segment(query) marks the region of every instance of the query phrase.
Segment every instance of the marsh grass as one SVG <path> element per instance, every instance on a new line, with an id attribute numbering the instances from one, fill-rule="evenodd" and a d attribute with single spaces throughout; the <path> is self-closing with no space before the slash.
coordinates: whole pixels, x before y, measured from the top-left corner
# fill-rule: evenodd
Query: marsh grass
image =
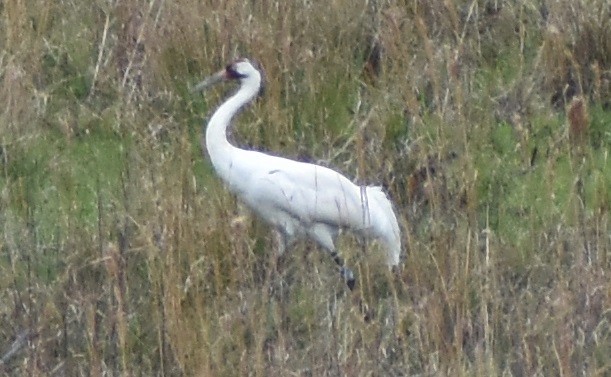
<path id="1" fill-rule="evenodd" d="M 611 176 L 610 150 L 611 10 L 605 1 L 541 2 L 388 1 L 352 2 L 137 1 L 101 2 L 22 0 L 1 3 L 0 102 L 0 212 L 0 371 L 6 375 L 142 375 L 263 376 L 450 375 L 454 376 L 547 375 L 608 375 L 611 368 L 611 301 L 609 279 Z M 401 271 L 388 272 L 377 244 L 362 246 L 348 234 L 340 240 L 340 250 L 359 276 L 356 292 L 348 292 L 328 257 L 310 243 L 300 243 L 284 257 L 276 257 L 273 236 L 220 184 L 200 146 L 202 123 L 224 97 L 227 88 L 193 96 L 187 88 L 238 55 L 256 58 L 266 70 L 266 95 L 243 112 L 230 136 L 237 145 L 335 167 L 362 184 L 383 184 L 395 202 L 403 233 L 405 253 Z"/>

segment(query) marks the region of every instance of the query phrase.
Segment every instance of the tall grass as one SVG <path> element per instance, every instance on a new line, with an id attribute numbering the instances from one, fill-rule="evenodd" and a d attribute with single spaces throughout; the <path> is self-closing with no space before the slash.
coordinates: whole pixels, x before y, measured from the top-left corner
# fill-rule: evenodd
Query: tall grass
<path id="1" fill-rule="evenodd" d="M 283 2 L 205 1 L 125 1 L 17 0 L 0 3 L 0 102 L 4 105 L 0 117 L 0 227 L 0 371 L 6 375 L 259 375 L 263 376 L 448 375 L 468 376 L 525 375 L 608 375 L 611 370 L 611 290 L 608 274 L 610 265 L 611 139 L 611 10 L 606 0 L 564 2 L 454 1 Z M 243 113 L 230 136 L 238 145 L 335 167 L 362 184 L 382 183 L 395 202 L 404 234 L 405 258 L 400 273 L 387 272 L 376 244 L 363 248 L 348 235 L 341 239 L 340 250 L 359 277 L 356 292 L 348 292 L 327 256 L 310 243 L 301 243 L 285 256 L 277 259 L 271 234 L 220 184 L 199 144 L 203 122 L 227 93 L 220 89 L 202 96 L 189 94 L 187 87 L 239 55 L 256 58 L 266 70 L 266 95 Z"/>

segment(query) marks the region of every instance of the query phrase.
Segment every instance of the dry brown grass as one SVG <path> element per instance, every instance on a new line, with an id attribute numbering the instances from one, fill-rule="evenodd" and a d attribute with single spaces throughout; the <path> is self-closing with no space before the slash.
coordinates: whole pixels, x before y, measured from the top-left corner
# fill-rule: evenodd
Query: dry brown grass
<path id="1" fill-rule="evenodd" d="M 0 3 L 0 103 L 0 152 L 2 171 L 0 182 L 0 372 L 7 375 L 361 376 L 450 375 L 454 376 L 539 375 L 608 375 L 611 369 L 610 218 L 609 107 L 611 72 L 611 10 L 606 1 L 542 2 L 538 5 L 499 1 L 366 2 L 182 1 L 178 2 L 17 0 Z M 396 203 L 403 229 L 406 258 L 400 273 L 387 273 L 375 244 L 363 249 L 349 236 L 342 238 L 340 249 L 359 277 L 357 292 L 347 292 L 326 255 L 305 242 L 277 261 L 269 232 L 226 192 L 198 147 L 202 120 L 223 99 L 220 91 L 191 97 L 186 88 L 238 55 L 256 58 L 266 70 L 266 95 L 243 114 L 231 136 L 239 145 L 333 166 L 362 183 L 383 183 Z"/>

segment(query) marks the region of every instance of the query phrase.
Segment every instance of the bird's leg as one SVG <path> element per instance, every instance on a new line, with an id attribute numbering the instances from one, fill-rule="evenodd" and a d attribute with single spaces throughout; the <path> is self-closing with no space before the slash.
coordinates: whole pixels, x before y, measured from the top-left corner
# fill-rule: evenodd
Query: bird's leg
<path id="1" fill-rule="evenodd" d="M 338 266 L 340 274 L 348 286 L 350 290 L 353 290 L 356 282 L 352 271 L 344 266 L 344 261 L 335 250 L 335 240 L 338 234 L 338 228 L 326 224 L 320 223 L 312 226 L 308 229 L 308 235 L 317 241 L 331 256 Z"/>
<path id="2" fill-rule="evenodd" d="M 288 237 L 284 232 L 280 231 L 273 231 L 273 241 L 275 254 L 272 258 L 273 268 L 278 276 L 281 276 L 281 272 L 283 269 L 284 262 L 285 252 L 288 246 Z"/>
<path id="3" fill-rule="evenodd" d="M 284 270 L 285 258 L 285 252 L 296 243 L 297 239 L 295 236 L 281 230 L 277 230 L 273 231 L 275 247 L 276 251 L 274 261 L 274 268 L 276 272 L 279 276 L 283 275 L 280 273 Z"/>
<path id="4" fill-rule="evenodd" d="M 273 232 L 275 240 L 276 246 L 276 255 L 277 257 L 281 257 L 284 253 L 287 247 L 287 237 L 283 232 L 279 231 L 274 231 L 276 232 Z"/>
<path id="5" fill-rule="evenodd" d="M 275 230 L 274 232 L 275 236 L 275 240 L 277 244 L 277 255 L 282 256 L 287 249 L 291 247 L 297 242 L 297 238 L 294 234 L 287 232 L 283 230 Z"/>
<path id="6" fill-rule="evenodd" d="M 345 280 L 348 287 L 351 291 L 354 289 L 356 281 L 353 272 L 349 268 L 345 267 L 343 259 L 339 256 L 337 252 L 333 251 L 330 254 L 335 262 L 338 266 L 341 277 Z"/>

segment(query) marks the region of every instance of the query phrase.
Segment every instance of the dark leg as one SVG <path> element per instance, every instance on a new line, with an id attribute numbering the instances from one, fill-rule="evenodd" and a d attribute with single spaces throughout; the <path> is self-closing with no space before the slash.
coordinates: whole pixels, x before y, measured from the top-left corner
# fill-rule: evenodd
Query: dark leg
<path id="1" fill-rule="evenodd" d="M 340 274 L 350 289 L 353 290 L 355 285 L 355 280 L 354 275 L 351 270 L 345 267 L 344 263 L 335 250 L 335 240 L 338 234 L 338 229 L 327 224 L 318 223 L 309 228 L 308 235 L 318 242 L 324 249 L 328 251 L 335 262 L 339 267 Z"/>
<path id="2" fill-rule="evenodd" d="M 330 252 L 333 259 L 338 266 L 341 277 L 345 280 L 348 287 L 351 291 L 354 289 L 356 281 L 353 272 L 348 268 L 344 266 L 343 259 L 335 252 Z"/>

